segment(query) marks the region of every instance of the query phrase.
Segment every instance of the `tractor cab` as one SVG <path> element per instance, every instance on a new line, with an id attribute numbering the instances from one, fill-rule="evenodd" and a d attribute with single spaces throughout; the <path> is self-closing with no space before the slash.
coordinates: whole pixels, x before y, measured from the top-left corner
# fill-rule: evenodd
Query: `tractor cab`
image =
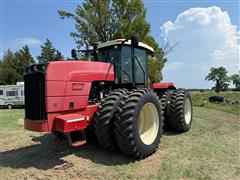
<path id="1" fill-rule="evenodd" d="M 114 40 L 94 45 L 94 50 L 90 50 L 93 56 L 93 61 L 110 63 L 114 66 L 115 80 L 115 84 L 120 86 L 124 86 L 143 87 L 147 84 L 147 60 L 148 56 L 153 54 L 154 52 L 153 48 L 143 43 L 139 42 L 137 38 L 131 38 L 131 40 L 119 39 Z M 87 53 L 90 51 L 83 51 Z"/>
<path id="2" fill-rule="evenodd" d="M 144 86 L 147 81 L 147 59 L 148 55 L 153 54 L 154 52 L 153 48 L 143 43 L 139 42 L 131 43 L 134 41 L 132 40 L 119 39 L 115 40 L 102 43 L 97 46 L 97 61 L 104 62 L 112 63 L 114 65 L 115 73 L 115 83 L 118 84 L 126 86 L 126 84 L 132 85 L 135 86 Z"/>

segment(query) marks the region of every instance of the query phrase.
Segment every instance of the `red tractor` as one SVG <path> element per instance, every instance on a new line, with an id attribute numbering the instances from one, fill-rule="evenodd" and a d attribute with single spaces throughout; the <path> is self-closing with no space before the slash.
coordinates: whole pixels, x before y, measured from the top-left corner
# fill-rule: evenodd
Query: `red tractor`
<path id="1" fill-rule="evenodd" d="M 94 57 L 92 61 L 84 61 L 76 60 L 77 52 L 72 50 L 72 56 L 76 59 L 69 61 L 58 61 L 32 65 L 27 67 L 24 75 L 25 87 L 25 116 L 24 125 L 27 130 L 42 132 L 49 132 L 58 136 L 64 135 L 72 147 L 80 146 L 86 143 L 86 139 L 85 132 L 87 128 L 93 127 L 100 146 L 107 150 L 111 151 L 117 148 L 126 155 L 138 159 L 144 158 L 155 152 L 160 142 L 160 139 L 163 133 L 163 126 L 167 126 L 178 132 L 185 132 L 190 129 L 192 121 L 192 103 L 190 94 L 185 90 L 177 90 L 173 83 L 156 83 L 152 85 L 152 88 L 148 88 L 147 65 L 147 58 L 154 53 L 153 48 L 143 43 L 139 42 L 137 38 L 131 38 L 131 40 L 118 39 L 94 45 L 94 50 L 91 52 Z"/>

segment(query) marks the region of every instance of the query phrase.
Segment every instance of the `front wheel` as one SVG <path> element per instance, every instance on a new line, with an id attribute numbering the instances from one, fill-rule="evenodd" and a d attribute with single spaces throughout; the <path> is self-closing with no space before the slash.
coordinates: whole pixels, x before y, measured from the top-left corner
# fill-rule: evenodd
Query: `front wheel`
<path id="1" fill-rule="evenodd" d="M 131 93 L 129 95 L 124 104 L 120 113 L 117 117 L 117 121 L 115 121 L 115 128 L 116 138 L 118 145 L 120 149 L 125 155 L 133 157 L 133 158 L 142 159 L 150 155 L 156 151 L 160 142 L 160 138 L 162 135 L 163 129 L 163 118 L 162 114 L 161 105 L 157 96 L 152 90 L 148 89 L 138 89 L 140 90 L 135 90 Z"/>
<path id="2" fill-rule="evenodd" d="M 121 107 L 121 102 L 127 92 L 127 90 L 123 89 L 118 89 L 113 91 L 103 99 L 100 107 L 96 113 L 95 122 L 94 129 L 95 127 L 95 133 L 98 141 L 101 147 L 106 150 L 111 151 L 116 150 L 117 146 L 115 142 L 114 125 L 113 124 L 116 118 L 116 113 L 117 109 Z"/>

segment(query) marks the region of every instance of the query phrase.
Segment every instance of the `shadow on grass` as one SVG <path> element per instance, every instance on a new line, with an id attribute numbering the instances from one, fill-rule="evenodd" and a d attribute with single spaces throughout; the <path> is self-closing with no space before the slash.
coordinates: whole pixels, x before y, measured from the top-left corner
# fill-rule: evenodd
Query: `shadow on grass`
<path id="1" fill-rule="evenodd" d="M 5 167 L 16 168 L 14 169 L 21 168 L 26 168 L 33 167 L 38 169 L 45 170 L 53 168 L 57 166 L 64 166 L 70 163 L 62 159 L 67 156 L 72 154 L 76 155 L 80 162 L 81 158 L 90 160 L 95 163 L 110 166 L 125 164 L 127 164 L 133 161 L 132 159 L 124 157 L 121 153 L 117 152 L 107 152 L 101 149 L 97 144 L 96 140 L 92 139 L 87 142 L 87 144 L 77 148 L 73 148 L 69 147 L 66 141 L 55 139 L 57 138 L 50 134 L 46 134 L 38 137 L 33 137 L 32 140 L 40 143 L 29 146 L 11 150 L 0 152 L 0 166 Z"/>
<path id="2" fill-rule="evenodd" d="M 163 135 L 166 136 L 176 136 L 180 134 L 180 133 L 177 132 L 172 129 L 170 125 L 166 125 L 168 126 L 164 127 L 164 131 Z"/>
<path id="3" fill-rule="evenodd" d="M 180 134 L 181 133 L 175 132 L 177 131 L 168 130 L 166 131 L 164 131 L 163 135 L 166 136 L 176 136 Z"/>
<path id="4" fill-rule="evenodd" d="M 9 109 L 6 107 L 1 106 L 0 109 L 1 110 L 5 110 L 14 111 L 14 109 L 22 109 L 26 108 L 23 106 L 19 106 L 13 107 L 13 109 Z"/>

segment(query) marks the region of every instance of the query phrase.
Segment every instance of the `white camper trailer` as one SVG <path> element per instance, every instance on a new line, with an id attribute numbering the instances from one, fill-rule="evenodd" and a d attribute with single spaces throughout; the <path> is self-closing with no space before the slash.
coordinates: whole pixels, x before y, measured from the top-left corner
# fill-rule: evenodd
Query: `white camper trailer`
<path id="1" fill-rule="evenodd" d="M 0 107 L 5 107 L 9 109 L 11 109 L 15 107 L 24 106 L 24 84 L 23 82 L 19 82 L 15 85 L 6 85 L 0 86 Z"/>

